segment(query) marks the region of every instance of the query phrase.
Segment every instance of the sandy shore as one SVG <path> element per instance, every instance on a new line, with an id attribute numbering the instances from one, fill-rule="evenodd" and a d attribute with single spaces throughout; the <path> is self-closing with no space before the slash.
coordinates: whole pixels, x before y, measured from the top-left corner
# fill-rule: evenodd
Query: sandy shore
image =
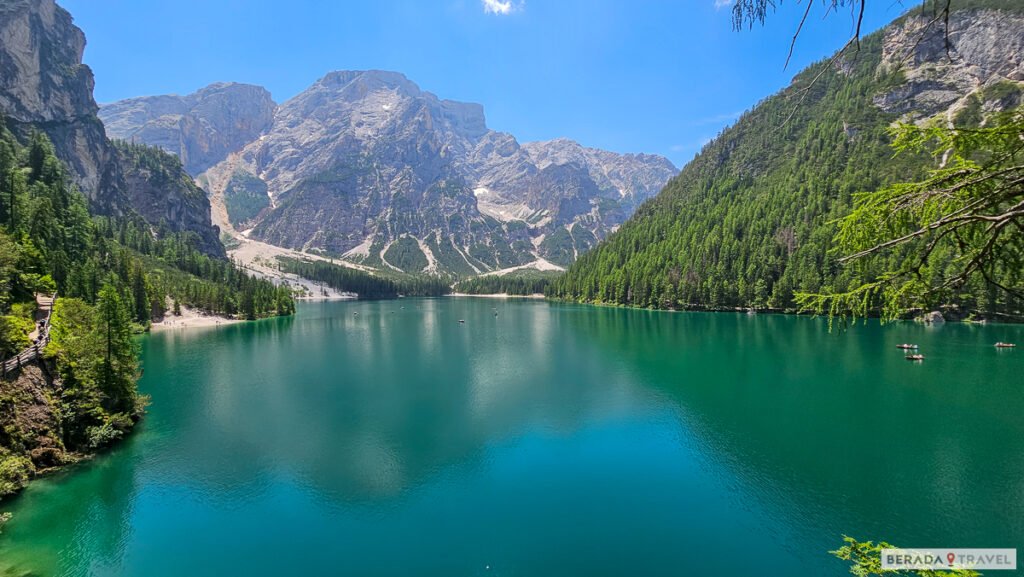
<path id="1" fill-rule="evenodd" d="M 211 327 L 237 323 L 242 321 L 214 315 L 208 315 L 196 310 L 186 307 L 182 307 L 181 316 L 176 316 L 169 311 L 162 321 L 152 323 L 150 330 L 154 332 L 173 329 L 181 329 L 203 327 Z"/>

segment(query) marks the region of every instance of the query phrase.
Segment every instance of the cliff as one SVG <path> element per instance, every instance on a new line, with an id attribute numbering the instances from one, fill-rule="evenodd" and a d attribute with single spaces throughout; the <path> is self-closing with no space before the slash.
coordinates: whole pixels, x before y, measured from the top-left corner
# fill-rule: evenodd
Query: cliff
<path id="1" fill-rule="evenodd" d="M 267 90 L 261 87 L 235 83 L 217 83 L 186 96 L 159 96 L 128 99 L 101 108 L 99 114 L 109 137 L 158 147 L 179 157 L 184 167 L 191 175 L 196 176 L 254 140 L 271 125 L 276 106 Z"/>
<path id="2" fill-rule="evenodd" d="M 94 84 L 92 72 L 82 61 L 85 44 L 84 33 L 74 25 L 70 14 L 51 0 L 5 0 L 0 6 L 0 115 L 11 130 L 24 142 L 37 130 L 48 134 L 59 157 L 70 170 L 73 181 L 90 201 L 90 207 L 95 213 L 119 216 L 139 215 L 154 226 L 162 223 L 173 232 L 192 231 L 201 238 L 201 244 L 210 255 L 221 256 L 225 253 L 217 229 L 210 226 L 209 200 L 192 198 L 191 187 L 174 179 L 170 184 L 150 181 L 150 172 L 137 172 L 138 166 L 123 159 L 107 139 L 92 92 Z"/>

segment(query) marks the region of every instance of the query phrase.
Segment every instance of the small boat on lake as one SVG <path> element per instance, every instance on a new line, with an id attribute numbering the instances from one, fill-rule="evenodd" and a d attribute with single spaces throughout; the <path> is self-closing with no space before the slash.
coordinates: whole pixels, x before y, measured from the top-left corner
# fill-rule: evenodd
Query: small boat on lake
<path id="1" fill-rule="evenodd" d="M 1011 343 L 998 342 L 993 345 L 997 348 L 1015 348 L 1017 344 Z"/>
<path id="2" fill-rule="evenodd" d="M 919 348 L 918 345 L 914 344 L 909 344 L 906 343 L 897 345 L 895 346 L 899 349 L 908 350 L 915 350 Z"/>
<path id="3" fill-rule="evenodd" d="M 465 322 L 465 320 L 461 319 L 460 318 L 458 322 L 461 324 L 464 324 Z"/>
<path id="4" fill-rule="evenodd" d="M 923 361 L 925 357 L 924 356 L 923 354 L 909 354 L 911 355 L 906 355 L 906 360 L 915 361 Z"/>

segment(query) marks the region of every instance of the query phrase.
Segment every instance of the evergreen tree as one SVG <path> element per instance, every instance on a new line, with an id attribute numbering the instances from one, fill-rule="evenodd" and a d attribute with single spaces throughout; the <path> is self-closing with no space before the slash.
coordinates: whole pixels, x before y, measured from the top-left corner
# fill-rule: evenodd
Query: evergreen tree
<path id="1" fill-rule="evenodd" d="M 135 386 L 138 364 L 138 352 L 132 334 L 129 310 L 116 287 L 110 281 L 101 288 L 97 301 L 95 334 L 102 344 L 103 350 L 97 373 L 97 381 L 100 389 L 106 398 L 105 407 L 113 413 L 128 412 L 134 409 L 136 397 Z"/>

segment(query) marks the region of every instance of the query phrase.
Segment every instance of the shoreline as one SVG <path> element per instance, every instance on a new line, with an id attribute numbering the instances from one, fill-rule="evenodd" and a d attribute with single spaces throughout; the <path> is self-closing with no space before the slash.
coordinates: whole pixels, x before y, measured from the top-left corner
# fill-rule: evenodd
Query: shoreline
<path id="1" fill-rule="evenodd" d="M 194 309 L 187 307 L 182 307 L 181 311 L 181 315 L 175 315 L 167 312 L 161 321 L 151 323 L 149 332 L 160 332 L 170 330 L 221 326 L 243 322 L 244 320 L 215 315 L 206 314 Z"/>
<path id="2" fill-rule="evenodd" d="M 353 293 L 343 293 L 341 294 L 334 294 L 325 296 L 321 295 L 303 296 L 293 296 L 293 300 L 305 302 L 326 301 L 349 300 L 359 300 L 357 296 Z"/>
<path id="3" fill-rule="evenodd" d="M 482 298 L 505 299 L 546 299 L 545 295 L 541 293 L 535 293 L 527 295 L 516 295 L 504 293 L 470 294 L 472 293 L 450 293 L 445 296 L 447 297 L 469 297 Z"/>

